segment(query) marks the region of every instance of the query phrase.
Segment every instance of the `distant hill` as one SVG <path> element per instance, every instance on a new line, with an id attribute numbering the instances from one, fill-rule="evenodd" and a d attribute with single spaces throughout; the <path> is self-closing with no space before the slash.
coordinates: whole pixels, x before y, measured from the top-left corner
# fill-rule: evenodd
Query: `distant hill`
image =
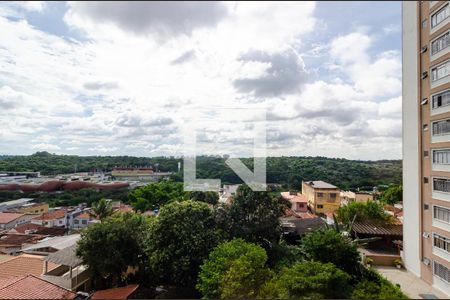
<path id="1" fill-rule="evenodd" d="M 302 180 L 323 180 L 338 186 L 343 189 L 384 185 L 393 183 L 397 184 L 401 183 L 402 161 L 397 160 L 364 161 L 356 160 L 338 159 L 322 157 L 268 157 L 267 162 L 267 182 L 281 184 L 288 188 L 298 189 Z M 46 152 L 38 152 L 28 156 L 11 156 L 0 159 L 0 171 L 39 171 L 44 175 L 51 175 L 74 172 L 75 168 L 79 172 L 86 172 L 96 170 L 110 171 L 114 166 L 157 166 L 158 171 L 178 172 L 178 162 L 182 162 L 182 158 L 168 157 L 154 157 L 108 156 L 89 156 L 57 155 Z M 197 178 L 220 178 L 223 183 L 241 183 L 240 179 L 225 163 L 226 158 L 218 156 L 199 156 L 197 160 Z M 247 158 L 242 160 L 247 166 L 251 167 L 254 160 Z M 175 173 L 173 179 L 178 181 L 182 179 L 182 173 Z"/>

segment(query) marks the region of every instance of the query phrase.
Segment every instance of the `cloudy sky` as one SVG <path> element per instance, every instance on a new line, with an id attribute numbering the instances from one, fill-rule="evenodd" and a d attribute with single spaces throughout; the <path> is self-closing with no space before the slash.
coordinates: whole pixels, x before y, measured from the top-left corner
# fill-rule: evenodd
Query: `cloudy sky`
<path id="1" fill-rule="evenodd" d="M 275 156 L 302 155 L 337 157 L 352 159 L 401 159 L 401 10 L 399 2 L 303 2 L 299 3 L 193 2 L 162 3 L 104 2 L 92 3 L 0 2 L 0 154 L 29 154 L 39 151 L 85 155 L 123 155 L 154 156 L 183 154 L 184 136 L 196 132 L 200 153 L 252 156 L 255 124 L 264 124 L 267 132 L 267 155 Z"/>

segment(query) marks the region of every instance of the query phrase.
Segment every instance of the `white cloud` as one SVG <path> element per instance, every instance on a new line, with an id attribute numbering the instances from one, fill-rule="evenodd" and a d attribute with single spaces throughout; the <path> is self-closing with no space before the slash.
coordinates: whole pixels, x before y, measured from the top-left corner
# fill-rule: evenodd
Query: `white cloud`
<path id="1" fill-rule="evenodd" d="M 38 151 L 57 151 L 62 149 L 57 145 L 45 143 L 39 143 L 41 144 L 36 144 L 31 146 L 32 149 Z"/>

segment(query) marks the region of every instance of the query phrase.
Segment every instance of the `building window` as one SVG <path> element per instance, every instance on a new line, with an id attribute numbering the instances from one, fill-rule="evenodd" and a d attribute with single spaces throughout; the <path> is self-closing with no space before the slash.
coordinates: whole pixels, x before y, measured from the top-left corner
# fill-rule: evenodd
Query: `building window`
<path id="1" fill-rule="evenodd" d="M 443 250 L 447 252 L 450 252 L 450 239 L 447 238 L 438 234 L 434 233 L 433 236 L 433 246 Z"/>
<path id="2" fill-rule="evenodd" d="M 436 191 L 450 193 L 450 181 L 449 179 L 439 178 L 434 178 L 433 181 L 433 190 Z"/>
<path id="3" fill-rule="evenodd" d="M 428 157 L 429 153 L 430 152 L 425 150 L 424 153 L 424 157 Z"/>
<path id="4" fill-rule="evenodd" d="M 450 119 L 446 119 L 448 120 L 444 120 L 433 122 L 432 130 L 433 130 L 432 134 L 433 136 L 442 135 L 446 135 L 450 134 Z"/>
<path id="5" fill-rule="evenodd" d="M 86 225 L 87 224 L 87 220 L 82 220 L 82 224 Z"/>
<path id="6" fill-rule="evenodd" d="M 445 266 L 435 261 L 434 260 L 433 271 L 434 275 L 437 276 L 448 283 L 450 283 L 450 270 Z"/>
<path id="7" fill-rule="evenodd" d="M 449 8 L 448 4 L 447 4 L 431 16 L 431 28 L 433 28 L 440 24 L 441 23 L 446 19 L 448 18 L 449 14 Z"/>
<path id="8" fill-rule="evenodd" d="M 433 164 L 450 164 L 450 150 L 433 150 Z"/>
<path id="9" fill-rule="evenodd" d="M 336 193 L 330 193 L 330 198 L 332 199 L 336 199 L 337 195 Z"/>
<path id="10" fill-rule="evenodd" d="M 450 223 L 450 210 L 446 208 L 438 206 L 433 206 L 433 218 L 440 221 L 448 223 Z"/>
<path id="11" fill-rule="evenodd" d="M 79 224 L 79 220 L 75 219 L 74 222 L 74 224 Z"/>
<path id="12" fill-rule="evenodd" d="M 317 192 L 317 197 L 323 197 L 324 195 L 324 194 L 319 192 L 318 194 Z"/>
<path id="13" fill-rule="evenodd" d="M 425 184 L 429 183 L 428 182 L 428 177 L 424 177 L 423 179 Z"/>
<path id="14" fill-rule="evenodd" d="M 448 32 L 446 33 L 432 42 L 431 46 L 431 50 L 432 54 L 433 55 L 445 49 L 446 48 L 450 45 L 450 32 Z"/>
<path id="15" fill-rule="evenodd" d="M 431 77 L 432 81 L 435 81 L 443 78 L 449 75 L 450 68 L 449 63 L 447 60 L 445 63 L 441 64 L 438 66 L 431 69 Z"/>
<path id="16" fill-rule="evenodd" d="M 319 209 L 323 209 L 323 205 L 318 204 L 317 207 Z"/>
<path id="17" fill-rule="evenodd" d="M 436 109 L 450 105 L 450 90 L 449 90 L 442 92 L 433 96 L 432 99 L 432 109 Z"/>

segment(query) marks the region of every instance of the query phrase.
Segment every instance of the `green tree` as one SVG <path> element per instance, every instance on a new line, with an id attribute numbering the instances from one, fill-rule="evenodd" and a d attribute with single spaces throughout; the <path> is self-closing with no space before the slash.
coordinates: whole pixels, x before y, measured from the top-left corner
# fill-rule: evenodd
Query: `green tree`
<path id="1" fill-rule="evenodd" d="M 208 259 L 206 259 L 201 268 L 198 278 L 197 288 L 205 298 L 249 298 L 256 297 L 261 284 L 268 279 L 270 272 L 266 265 L 267 259 L 267 254 L 263 248 L 252 243 L 248 243 L 241 239 L 234 239 L 234 240 L 220 244 L 209 255 Z"/>
<path id="2" fill-rule="evenodd" d="M 349 224 L 354 221 L 357 222 L 391 222 L 391 216 L 385 212 L 382 204 L 378 202 L 374 201 L 368 201 L 366 202 L 351 202 L 348 204 L 339 208 L 336 213 L 336 216 L 339 221 L 345 224 Z"/>
<path id="3" fill-rule="evenodd" d="M 277 243 L 281 233 L 281 229 L 279 219 L 283 214 L 284 209 L 288 204 L 280 197 L 273 197 L 269 192 L 258 192 L 252 191 L 247 185 L 241 185 L 238 189 L 237 194 L 231 205 L 218 208 L 222 210 L 220 219 L 221 228 L 228 233 L 230 237 L 235 237 L 242 238 L 247 241 L 258 244 L 264 247 L 269 252 Z"/>
<path id="4" fill-rule="evenodd" d="M 332 229 L 321 229 L 309 233 L 302 238 L 300 245 L 300 247 L 304 256 L 307 260 L 311 260 L 320 261 L 326 263 L 330 262 L 350 274 L 355 275 L 359 275 L 361 258 L 357 249 L 357 245 L 348 238 L 344 236 Z"/>
<path id="5" fill-rule="evenodd" d="M 393 185 L 381 193 L 380 198 L 381 202 L 393 205 L 399 202 L 403 202 L 403 192 L 402 185 Z"/>
<path id="6" fill-rule="evenodd" d="M 180 202 L 172 202 L 163 206 L 157 218 L 150 227 L 146 241 L 146 252 L 149 258 L 149 266 L 159 283 L 166 284 L 171 284 L 182 287 L 193 287 L 196 281 L 200 265 L 213 247 L 217 245 L 219 238 L 216 231 L 216 224 L 211 210 L 206 203 L 188 200 Z"/>
<path id="7" fill-rule="evenodd" d="M 351 277 L 345 272 L 341 270 L 331 263 L 324 263 L 313 261 L 297 262 L 292 266 L 284 268 L 281 272 L 268 282 L 261 288 L 260 297 L 262 298 L 301 299 L 343 299 L 348 298 L 351 294 L 351 287 L 350 283 Z"/>
<path id="8" fill-rule="evenodd" d="M 158 209 L 165 204 L 173 201 L 182 200 L 186 199 L 187 193 L 184 191 L 183 184 L 184 183 L 168 181 L 165 180 L 157 183 L 152 183 L 145 186 L 139 187 L 130 192 L 128 197 L 131 204 L 136 211 L 144 212 L 148 210 L 153 210 Z"/>
<path id="9" fill-rule="evenodd" d="M 192 191 L 194 192 L 189 192 L 189 196 L 188 194 L 189 199 L 197 201 L 205 202 L 209 204 L 215 205 L 218 203 L 219 197 L 218 193 L 211 191 L 204 192 L 200 191 Z"/>
<path id="10" fill-rule="evenodd" d="M 102 220 L 107 217 L 113 214 L 113 210 L 111 201 L 107 201 L 104 197 L 97 202 L 92 203 L 92 215 Z"/>
<path id="11" fill-rule="evenodd" d="M 124 273 L 129 266 L 144 268 L 146 263 L 146 257 L 143 251 L 143 245 L 144 233 L 147 229 L 150 221 L 146 218 L 140 215 L 132 213 L 127 213 L 110 217 L 105 219 L 100 223 L 93 224 L 81 233 L 81 237 L 77 247 L 76 253 L 89 268 L 96 279 L 103 278 L 109 278 L 108 283 L 112 285 L 123 280 Z"/>

